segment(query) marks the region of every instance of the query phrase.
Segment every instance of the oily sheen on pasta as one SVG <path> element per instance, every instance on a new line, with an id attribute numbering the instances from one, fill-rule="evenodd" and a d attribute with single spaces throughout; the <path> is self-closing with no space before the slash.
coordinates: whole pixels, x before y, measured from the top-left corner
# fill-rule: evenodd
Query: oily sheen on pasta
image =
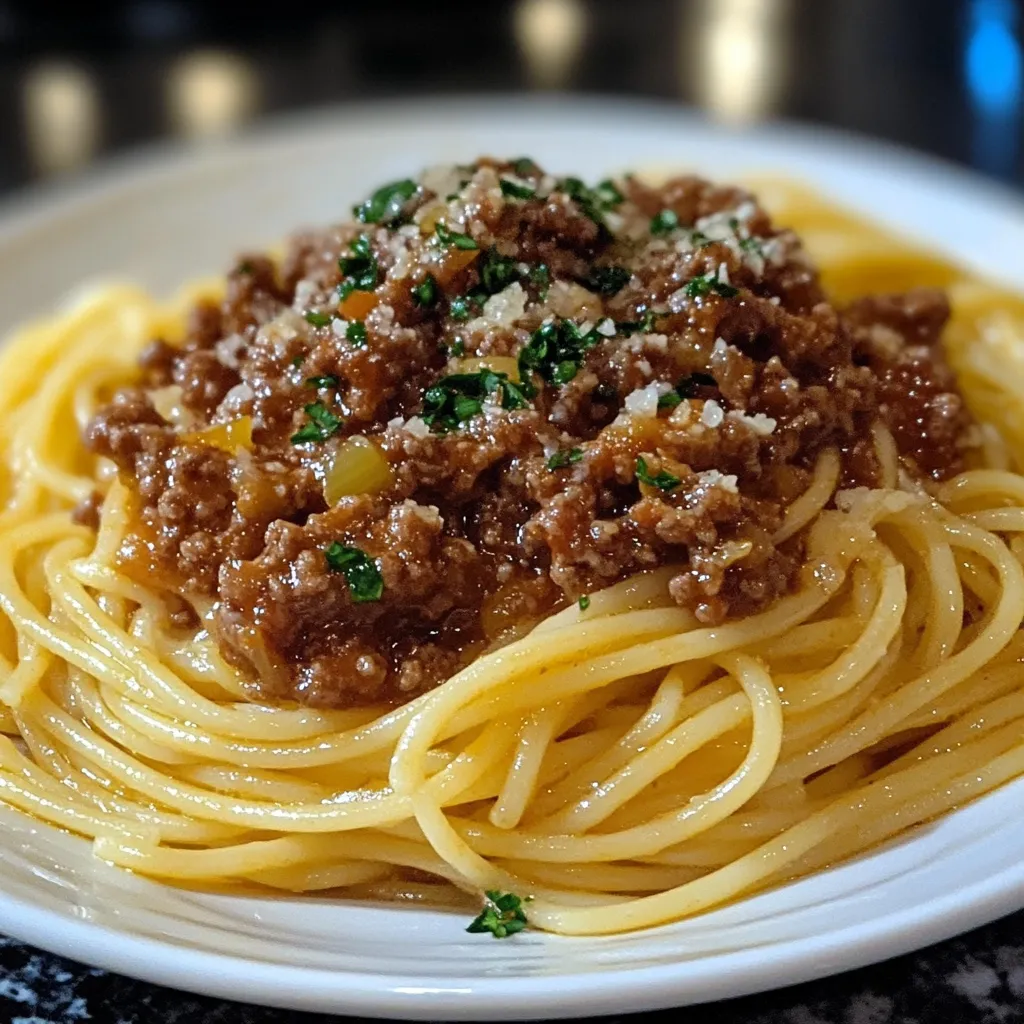
<path id="1" fill-rule="evenodd" d="M 210 282 L 164 304 L 128 286 L 102 286 L 10 339 L 0 357 L 0 800 L 93 842 L 96 856 L 172 884 L 454 903 L 495 888 L 528 897 L 529 925 L 565 935 L 602 935 L 666 923 L 842 861 L 1024 773 L 1022 676 L 1024 604 L 1024 302 L 785 181 L 760 182 L 764 210 L 748 193 L 684 177 L 655 186 L 627 176 L 593 186 L 547 175 L 531 161 L 483 161 L 385 185 L 339 227 L 297 236 L 284 258 L 243 257 L 225 285 Z"/>

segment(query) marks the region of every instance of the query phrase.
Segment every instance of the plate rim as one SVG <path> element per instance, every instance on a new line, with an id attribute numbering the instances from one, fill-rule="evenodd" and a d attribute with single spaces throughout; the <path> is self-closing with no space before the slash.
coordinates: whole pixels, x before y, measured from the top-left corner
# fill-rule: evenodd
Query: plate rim
<path id="1" fill-rule="evenodd" d="M 475 1020 L 486 1016 L 497 999 L 519 1019 L 547 1019 L 651 1010 L 729 998 L 809 981 L 916 950 L 996 919 L 1024 906 L 1024 862 L 936 899 L 824 934 L 779 941 L 770 945 L 712 954 L 706 959 L 580 974 L 565 973 L 525 977 L 451 976 L 444 979 L 274 964 L 195 949 L 67 916 L 0 889 L 0 923 L 7 934 L 57 954 L 160 985 L 226 999 L 283 1008 L 407 1019 Z M 423 99 L 383 99 L 331 105 L 267 118 L 240 135 L 196 146 L 174 141 L 153 143 L 104 160 L 75 179 L 31 185 L 0 201 L 0 245 L 10 245 L 43 225 L 129 190 L 150 190 L 164 181 L 202 175 L 241 158 L 267 153 L 292 140 L 308 139 L 325 130 L 342 134 L 374 119 L 436 115 L 439 108 L 456 120 L 511 110 L 520 115 L 601 114 L 612 120 L 641 113 L 650 122 L 752 140 L 763 139 L 823 154 L 852 153 L 869 145 L 873 158 L 955 190 L 970 190 L 979 202 L 1010 210 L 1024 224 L 1024 198 L 1013 189 L 942 158 L 925 155 L 895 143 L 793 121 L 778 121 L 739 131 L 721 128 L 696 112 L 669 101 L 598 96 L 556 97 L 497 94 L 479 98 L 433 96 Z M 562 943 L 576 940 L 547 936 L 546 941 Z"/>

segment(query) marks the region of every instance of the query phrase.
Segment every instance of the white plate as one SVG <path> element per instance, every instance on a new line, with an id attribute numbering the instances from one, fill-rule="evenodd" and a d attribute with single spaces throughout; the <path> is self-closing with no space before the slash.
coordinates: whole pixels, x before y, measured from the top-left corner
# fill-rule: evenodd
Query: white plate
<path id="1" fill-rule="evenodd" d="M 411 1018 L 486 1019 L 547 1018 L 649 1009 L 728 997 L 806 980 L 895 955 L 970 928 L 1024 905 L 1024 782 L 1018 782 L 903 840 L 838 868 L 683 923 L 638 934 L 597 939 L 563 939 L 529 932 L 505 943 L 466 934 L 460 917 L 416 910 L 374 908 L 324 900 L 246 899 L 176 891 L 93 861 L 87 844 L 0 809 L 0 929 L 52 951 L 159 983 L 224 997 L 292 1008 Z M 185 279 L 224 268 L 240 248 L 272 242 L 299 225 L 337 219 L 376 182 L 404 176 L 422 165 L 489 154 L 533 156 L 550 169 L 595 179 L 608 170 L 662 164 L 689 166 L 719 178 L 765 168 L 798 175 L 866 211 L 1024 289 L 1024 208 L 1013 195 L 957 170 L 868 141 L 789 127 L 747 135 L 726 135 L 672 108 L 605 101 L 560 103 L 434 101 L 359 108 L 284 123 L 253 138 L 190 154 L 160 151 L 113 168 L 62 195 L 47 194 L 9 204 L 0 220 L 0 323 L 4 327 L 45 310 L 82 279 L 125 273 L 156 290 L 169 291 Z"/>

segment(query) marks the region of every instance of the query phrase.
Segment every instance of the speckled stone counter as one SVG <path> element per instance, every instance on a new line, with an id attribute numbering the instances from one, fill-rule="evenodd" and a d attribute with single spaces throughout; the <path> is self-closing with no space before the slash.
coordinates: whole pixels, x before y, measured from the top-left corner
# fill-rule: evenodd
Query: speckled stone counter
<path id="1" fill-rule="evenodd" d="M 956 939 L 905 957 L 829 979 L 780 991 L 687 1010 L 609 1018 L 605 1020 L 638 1024 L 684 1020 L 688 1024 L 979 1024 L 1024 1022 L 1024 915 L 1023 911 Z M 191 996 L 107 973 L 0 938 L 0 1022 L 15 1024 L 70 1024 L 82 1021 L 116 1024 L 319 1024 L 352 1019 L 273 1010 Z M 497 1006 L 492 1020 L 509 1020 Z"/>

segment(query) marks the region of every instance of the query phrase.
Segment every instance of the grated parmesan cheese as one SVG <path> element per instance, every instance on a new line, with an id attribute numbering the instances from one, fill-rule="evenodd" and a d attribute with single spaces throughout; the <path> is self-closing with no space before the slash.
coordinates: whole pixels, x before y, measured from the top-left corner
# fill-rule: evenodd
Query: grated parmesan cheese
<path id="1" fill-rule="evenodd" d="M 758 413 L 751 415 L 734 410 L 727 413 L 728 418 L 737 422 L 743 423 L 755 433 L 761 436 L 770 436 L 778 425 L 776 420 L 762 413 Z"/>
<path id="2" fill-rule="evenodd" d="M 659 398 L 674 389 L 668 383 L 661 381 L 656 381 L 632 392 L 624 399 L 624 410 L 632 416 L 640 418 L 653 418 L 657 416 Z"/>
<path id="3" fill-rule="evenodd" d="M 731 493 L 738 493 L 738 479 L 736 475 L 722 473 L 716 469 L 709 469 L 698 474 L 701 483 L 706 486 L 714 486 Z"/>
<path id="4" fill-rule="evenodd" d="M 518 282 L 514 282 L 502 291 L 488 298 L 483 307 L 482 316 L 477 319 L 487 325 L 496 325 L 509 326 L 524 315 L 527 298 L 526 292 Z"/>
<path id="5" fill-rule="evenodd" d="M 713 399 L 705 401 L 701 415 L 701 421 L 706 427 L 713 428 L 717 428 L 723 423 L 725 415 L 721 405 Z"/>

